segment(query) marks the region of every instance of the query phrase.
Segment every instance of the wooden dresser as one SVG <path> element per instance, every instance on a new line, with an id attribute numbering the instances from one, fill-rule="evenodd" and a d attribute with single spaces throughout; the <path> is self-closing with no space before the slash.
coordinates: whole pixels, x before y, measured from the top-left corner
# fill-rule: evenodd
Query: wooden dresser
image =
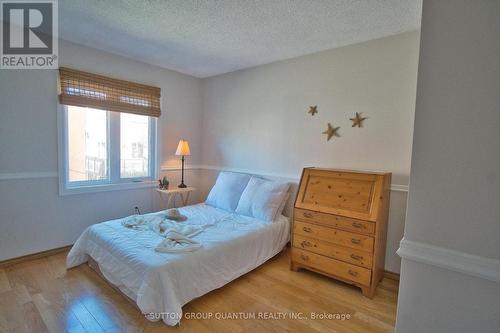
<path id="1" fill-rule="evenodd" d="M 305 268 L 360 287 L 365 296 L 372 298 L 378 283 L 383 278 L 391 178 L 391 173 L 360 172 L 356 171 L 312 168 L 304 168 L 295 203 L 293 219 L 291 270 L 296 271 L 300 268 Z"/>

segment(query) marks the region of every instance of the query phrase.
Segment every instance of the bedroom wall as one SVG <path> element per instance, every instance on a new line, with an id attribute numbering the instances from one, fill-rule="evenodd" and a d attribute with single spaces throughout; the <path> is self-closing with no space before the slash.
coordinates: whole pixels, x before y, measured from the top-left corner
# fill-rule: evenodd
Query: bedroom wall
<path id="1" fill-rule="evenodd" d="M 394 190 L 391 195 L 391 204 L 386 264 L 386 270 L 400 272 L 400 258 L 395 254 L 403 233 L 406 204 L 406 196 L 409 174 L 417 75 L 419 32 L 409 32 L 393 36 L 239 71 L 202 80 L 203 112 L 201 195 L 205 197 L 220 169 L 226 169 L 266 175 L 298 182 L 303 167 L 312 166 L 367 170 L 392 171 Z M 340 138 L 332 138 L 328 143 L 323 133 L 328 122 L 340 127 Z M 368 118 L 361 129 L 351 127 L 350 119 L 356 112 L 361 112 Z M 314 117 L 307 113 L 309 105 L 318 105 L 318 112 Z"/>
<path id="2" fill-rule="evenodd" d="M 373 170 L 389 170 L 394 173 L 386 267 L 388 271 L 399 272 L 399 257 L 395 256 L 404 225 L 413 117 L 419 32 L 411 32 L 202 80 L 61 40 L 59 64 L 130 80 L 160 86 L 162 90 L 162 115 L 159 121 L 160 176 L 167 175 L 173 184 L 180 182 L 179 159 L 173 155 L 179 138 L 190 140 L 192 155 L 187 160 L 186 183 L 199 188 L 190 199 L 191 203 L 204 201 L 220 169 L 243 171 L 298 182 L 302 167 L 310 165 Z M 4 232 L 0 234 L 0 260 L 71 244 L 82 230 L 90 224 L 131 214 L 134 205 L 139 205 L 144 212 L 160 209 L 157 193 L 150 189 L 142 189 L 67 196 L 60 197 L 57 188 L 57 126 L 56 71 L 32 70 L 27 71 L 0 71 L 0 199 L 0 221 Z M 341 138 L 327 142 L 322 134 L 328 121 L 341 127 Z M 351 129 L 349 119 L 357 111 L 369 117 L 363 129 Z M 306 112 L 310 104 L 318 104 L 319 113 L 312 118 Z"/>
<path id="3" fill-rule="evenodd" d="M 89 225 L 98 222 L 130 215 L 135 205 L 140 206 L 143 212 L 159 209 L 158 195 L 151 188 L 62 196 L 58 194 L 57 131 L 57 72 L 52 70 L 0 70 L 0 260 L 11 258 L 72 244 L 80 233 Z M 161 87 L 162 91 L 162 116 L 158 119 L 159 139 L 159 158 L 163 174 L 168 174 L 174 185 L 178 180 L 180 162 L 174 155 L 178 140 L 184 138 L 190 141 L 192 154 L 187 163 L 199 164 L 201 160 L 200 134 L 201 130 L 201 96 L 199 79 L 68 42 L 60 41 L 60 65 L 102 74 Z M 189 170 L 186 175 L 190 184 L 197 185 L 197 172 Z M 198 195 L 193 195 L 192 202 L 201 200 Z"/>
<path id="4" fill-rule="evenodd" d="M 500 92 L 500 40 L 498 34 L 500 30 L 500 2 L 491 0 L 461 1 L 451 0 L 433 1 L 423 0 L 422 31 L 411 175 L 405 238 L 399 251 L 403 258 L 396 329 L 400 333 L 435 332 L 499 332 L 500 326 L 500 193 Z"/>

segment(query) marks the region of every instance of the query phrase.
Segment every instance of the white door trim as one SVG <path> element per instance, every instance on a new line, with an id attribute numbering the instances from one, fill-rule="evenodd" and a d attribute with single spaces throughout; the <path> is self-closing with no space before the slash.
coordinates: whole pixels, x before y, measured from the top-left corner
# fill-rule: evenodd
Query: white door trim
<path id="1" fill-rule="evenodd" d="M 500 283 L 500 260 L 474 255 L 437 246 L 410 240 L 403 238 L 400 243 L 400 247 L 396 253 L 404 259 L 410 260 L 439 267 L 485 279 L 495 282 Z"/>

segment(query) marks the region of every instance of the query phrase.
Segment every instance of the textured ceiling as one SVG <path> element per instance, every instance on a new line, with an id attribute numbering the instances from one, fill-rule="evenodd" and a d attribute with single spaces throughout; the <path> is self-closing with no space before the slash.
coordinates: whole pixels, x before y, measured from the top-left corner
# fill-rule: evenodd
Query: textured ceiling
<path id="1" fill-rule="evenodd" d="M 206 77 L 307 54 L 416 29 L 420 27 L 421 0 L 197 0 L 59 0 L 60 37 L 67 40 L 199 77 Z"/>

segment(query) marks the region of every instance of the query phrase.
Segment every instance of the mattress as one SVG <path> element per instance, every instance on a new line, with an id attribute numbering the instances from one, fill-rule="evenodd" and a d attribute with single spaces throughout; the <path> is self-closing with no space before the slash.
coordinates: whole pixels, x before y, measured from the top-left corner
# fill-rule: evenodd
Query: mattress
<path id="1" fill-rule="evenodd" d="M 194 252 L 176 253 L 159 253 L 153 249 L 162 241 L 162 237 L 150 230 L 137 230 L 123 227 L 120 219 L 92 225 L 84 231 L 70 251 L 67 258 L 67 267 L 71 268 L 87 262 L 90 256 L 96 261 L 102 274 L 113 284 L 136 303 L 140 310 L 149 320 L 162 319 L 167 325 L 176 325 L 182 317 L 182 306 L 190 301 L 224 285 L 259 266 L 281 251 L 289 240 L 290 226 L 289 219 L 281 215 L 274 222 L 267 222 L 231 213 L 203 204 L 180 208 L 181 213 L 189 218 L 183 223 L 201 226 L 211 225 L 192 239 L 202 242 L 202 248 Z M 165 218 L 165 212 L 145 214 L 145 218 Z"/>

